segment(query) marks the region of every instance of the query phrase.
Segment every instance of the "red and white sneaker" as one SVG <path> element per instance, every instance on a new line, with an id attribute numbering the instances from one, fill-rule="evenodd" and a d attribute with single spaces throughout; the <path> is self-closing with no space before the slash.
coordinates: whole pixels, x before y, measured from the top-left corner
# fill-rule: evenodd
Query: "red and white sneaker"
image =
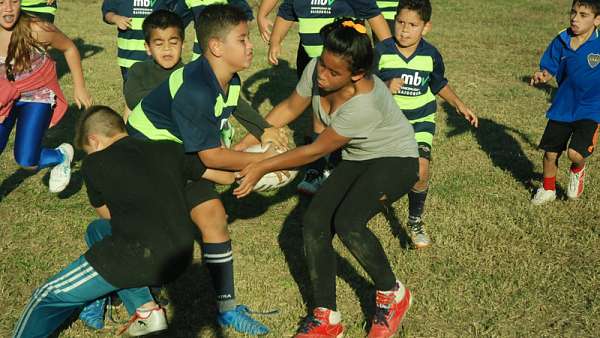
<path id="1" fill-rule="evenodd" d="M 297 334 L 293 337 L 298 338 L 339 338 L 343 337 L 343 327 L 341 324 L 341 316 L 340 312 L 335 311 L 325 308 L 320 307 L 314 309 L 312 315 L 306 317 L 299 328 Z"/>
<path id="2" fill-rule="evenodd" d="M 568 198 L 573 199 L 577 199 L 582 193 L 584 189 L 585 169 L 585 165 L 580 171 L 576 173 L 571 169 L 569 170 L 570 174 L 569 185 L 568 184 L 567 194 Z"/>
<path id="3" fill-rule="evenodd" d="M 386 338 L 391 337 L 397 332 L 404 317 L 411 305 L 412 299 L 410 291 L 398 282 L 395 291 L 376 291 L 376 309 L 371 328 L 368 335 L 368 338 Z"/>

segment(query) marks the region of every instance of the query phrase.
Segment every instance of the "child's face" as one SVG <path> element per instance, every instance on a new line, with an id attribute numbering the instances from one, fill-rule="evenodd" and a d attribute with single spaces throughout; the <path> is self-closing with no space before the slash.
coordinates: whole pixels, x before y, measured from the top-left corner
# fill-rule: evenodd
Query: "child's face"
<path id="1" fill-rule="evenodd" d="M 430 22 L 425 22 L 416 11 L 408 9 L 403 9 L 395 16 L 395 37 L 401 47 L 408 48 L 406 47 L 411 47 L 419 43 L 422 37 L 429 31 L 431 26 Z"/>
<path id="2" fill-rule="evenodd" d="M 317 64 L 317 81 L 319 88 L 327 92 L 334 92 L 344 87 L 361 78 L 364 75 L 353 76 L 348 63 L 346 59 L 327 50 L 324 50 L 322 54 L 318 59 Z"/>
<path id="3" fill-rule="evenodd" d="M 241 22 L 230 31 L 221 43 L 222 53 L 224 61 L 232 67 L 236 71 L 240 71 L 249 67 L 250 67 L 253 57 L 253 44 L 250 42 L 248 22 Z"/>
<path id="4" fill-rule="evenodd" d="M 176 27 L 168 27 L 165 29 L 154 29 L 151 33 L 149 43 L 145 43 L 147 54 L 151 56 L 163 69 L 171 69 L 180 62 L 183 42 L 180 36 L 179 31 Z"/>
<path id="5" fill-rule="evenodd" d="M 600 16 L 594 14 L 593 10 L 590 7 L 577 4 L 571 9 L 570 18 L 570 28 L 574 35 L 584 35 L 593 31 L 596 27 L 600 25 Z"/>
<path id="6" fill-rule="evenodd" d="M 11 30 L 16 23 L 20 13 L 20 0 L 0 0 L 0 25 L 3 29 L 7 30 Z"/>

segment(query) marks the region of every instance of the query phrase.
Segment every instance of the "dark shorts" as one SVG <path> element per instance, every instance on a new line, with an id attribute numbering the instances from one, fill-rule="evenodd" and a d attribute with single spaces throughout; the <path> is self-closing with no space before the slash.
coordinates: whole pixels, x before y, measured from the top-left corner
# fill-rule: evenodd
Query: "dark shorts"
<path id="1" fill-rule="evenodd" d="M 419 156 L 420 158 L 424 158 L 431 162 L 432 159 L 432 154 L 431 156 L 432 149 L 431 145 L 427 143 L 423 142 L 418 142 L 418 150 Z"/>
<path id="2" fill-rule="evenodd" d="M 559 153 L 567 149 L 567 144 L 569 149 L 573 149 L 585 158 L 590 156 L 593 152 L 598 139 L 599 128 L 599 124 L 592 120 L 580 120 L 572 122 L 562 122 L 549 120 L 539 145 L 539 147 L 547 152 L 552 152 Z"/>
<path id="3" fill-rule="evenodd" d="M 202 178 L 197 181 L 190 181 L 186 184 L 185 189 L 185 193 L 187 202 L 188 210 L 192 211 L 191 210 L 198 205 L 203 203 L 209 200 L 215 199 L 219 199 L 220 197 L 216 190 L 213 182 Z M 194 153 L 186 154 L 186 156 L 194 157 L 194 160 L 201 161 L 197 154 Z"/>

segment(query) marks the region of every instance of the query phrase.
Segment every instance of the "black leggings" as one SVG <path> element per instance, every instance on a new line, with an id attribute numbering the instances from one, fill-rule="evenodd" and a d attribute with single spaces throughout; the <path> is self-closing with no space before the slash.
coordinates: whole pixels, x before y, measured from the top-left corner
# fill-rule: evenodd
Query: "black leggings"
<path id="1" fill-rule="evenodd" d="M 378 239 L 367 227 L 369 220 L 399 198 L 408 193 L 418 179 L 418 158 L 387 157 L 363 161 L 350 161 L 342 160 L 313 198 L 303 220 L 303 236 L 308 268 L 314 296 L 315 306 L 336 309 L 335 283 L 336 271 L 336 259 L 332 244 L 333 235 L 336 234 L 373 280 L 377 290 L 392 290 L 396 280 L 384 251 Z"/>

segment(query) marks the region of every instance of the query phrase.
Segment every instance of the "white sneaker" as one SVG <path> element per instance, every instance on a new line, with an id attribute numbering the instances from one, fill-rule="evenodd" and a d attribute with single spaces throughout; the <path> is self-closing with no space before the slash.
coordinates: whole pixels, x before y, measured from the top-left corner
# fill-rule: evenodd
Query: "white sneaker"
<path id="1" fill-rule="evenodd" d="M 126 329 L 128 334 L 131 336 L 140 336 L 165 330 L 168 327 L 164 310 L 158 306 L 148 311 L 143 311 L 137 310 L 136 312 L 125 326 L 120 330 L 119 334 L 122 334 Z"/>
<path id="2" fill-rule="evenodd" d="M 556 198 L 556 191 L 554 190 L 546 190 L 542 187 L 539 187 L 534 197 L 532 198 L 531 203 L 534 205 L 541 205 L 555 200 Z"/>
<path id="3" fill-rule="evenodd" d="M 577 199 L 582 193 L 584 189 L 585 167 L 577 173 L 573 173 L 570 169 L 570 178 L 567 193 L 568 198 L 573 199 Z"/>
<path id="4" fill-rule="evenodd" d="M 70 181 L 71 173 L 71 163 L 73 159 L 74 154 L 74 150 L 72 146 L 67 143 L 63 143 L 59 147 L 55 148 L 62 153 L 64 158 L 62 162 L 53 167 L 50 172 L 49 185 L 49 190 L 53 193 L 57 193 L 63 191 L 68 185 Z"/>

